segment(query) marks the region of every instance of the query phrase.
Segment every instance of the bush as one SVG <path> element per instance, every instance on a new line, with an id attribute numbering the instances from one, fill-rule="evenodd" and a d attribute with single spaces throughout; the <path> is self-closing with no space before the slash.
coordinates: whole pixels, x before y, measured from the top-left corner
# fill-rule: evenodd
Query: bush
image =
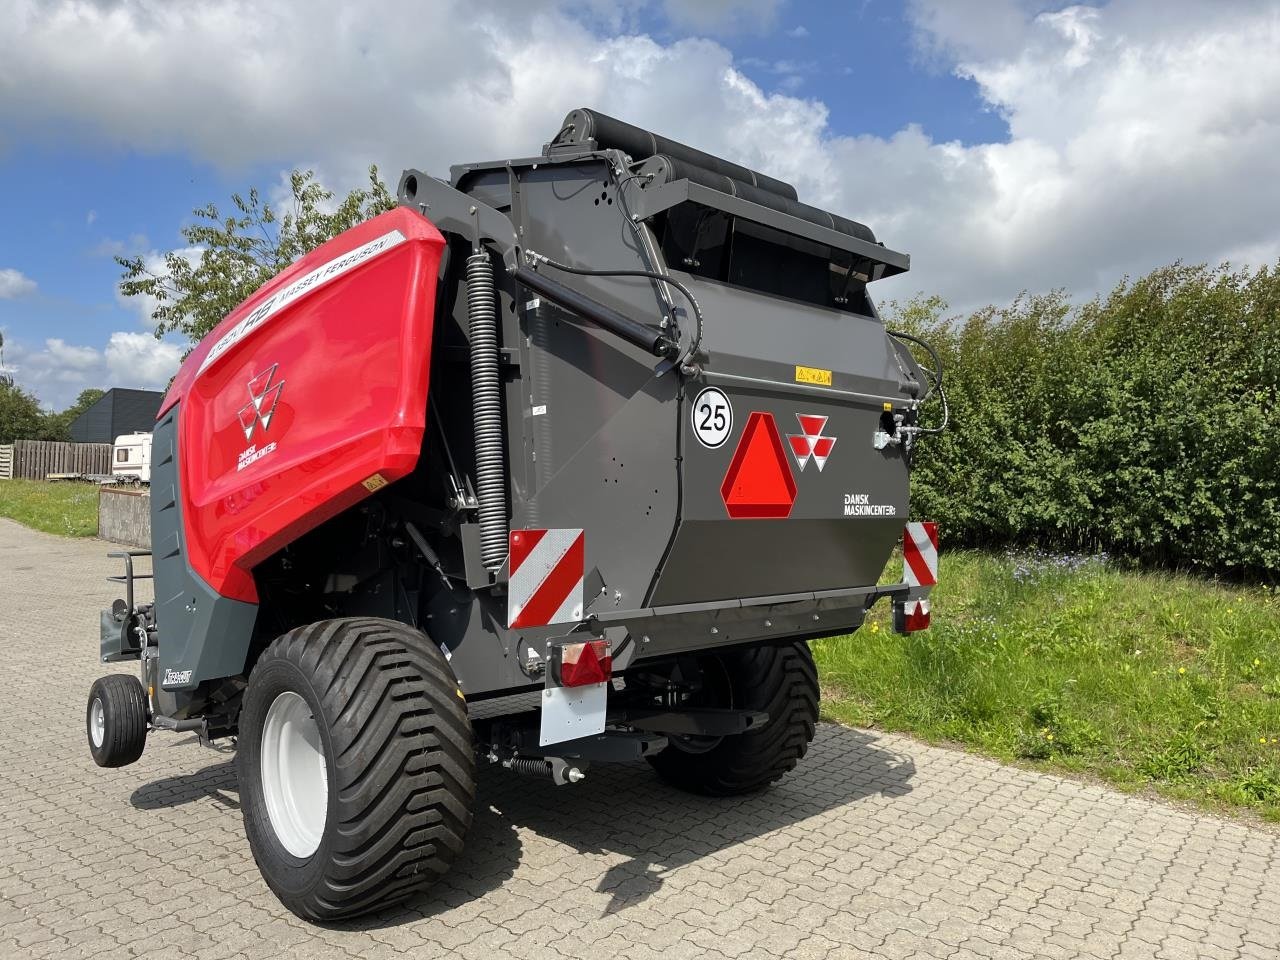
<path id="1" fill-rule="evenodd" d="M 1073 309 L 1062 293 L 1021 297 L 1004 309 L 986 308 L 961 321 L 945 316 L 946 305 L 934 297 L 888 307 L 888 324 L 930 339 L 943 358 L 953 423 L 945 435 L 923 438 L 916 448 L 913 513 L 941 521 L 947 543 L 967 545 L 1031 545 L 1108 552 L 1134 561 L 1274 579 L 1280 558 L 1280 268 L 1245 271 L 1174 264 L 1134 282 L 1124 281 L 1109 295 Z"/>

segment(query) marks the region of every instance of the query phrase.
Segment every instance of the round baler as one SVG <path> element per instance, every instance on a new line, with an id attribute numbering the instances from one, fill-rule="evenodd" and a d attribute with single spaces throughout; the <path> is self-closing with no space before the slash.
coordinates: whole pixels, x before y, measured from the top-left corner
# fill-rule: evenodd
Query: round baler
<path id="1" fill-rule="evenodd" d="M 472 815 L 477 761 L 566 786 L 582 779 L 592 765 L 644 759 L 674 787 L 718 797 L 759 791 L 786 774 L 805 753 L 818 717 L 818 679 L 807 641 L 856 631 L 872 603 L 888 598 L 903 631 L 928 626 L 927 590 L 936 577 L 936 528 L 909 524 L 902 582 L 878 583 L 907 520 L 909 466 L 922 403 L 941 390 L 941 370 L 923 368 L 877 315 L 867 284 L 908 269 L 908 258 L 881 245 L 866 226 L 800 202 L 789 184 L 589 110 L 575 110 L 537 156 L 453 167 L 448 182 L 411 169 L 399 181 L 399 206 L 317 247 L 255 293 L 191 351 L 166 396 L 154 430 L 151 476 L 153 602 L 134 602 L 136 550 L 123 555 L 126 597 L 101 615 L 102 661 L 140 660 L 140 679 L 112 674 L 93 685 L 86 714 L 90 752 L 102 767 L 135 762 L 152 730 L 195 731 L 203 741 L 234 740 L 246 836 L 268 885 L 296 914 L 319 921 L 374 910 L 415 894 L 445 872 L 459 853 Z"/>

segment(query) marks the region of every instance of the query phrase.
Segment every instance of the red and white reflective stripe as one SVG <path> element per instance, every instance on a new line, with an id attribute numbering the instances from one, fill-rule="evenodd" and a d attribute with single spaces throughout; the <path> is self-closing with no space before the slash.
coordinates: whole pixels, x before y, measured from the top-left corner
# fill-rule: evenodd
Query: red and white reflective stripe
<path id="1" fill-rule="evenodd" d="M 938 575 L 938 534 L 936 522 L 912 522 L 905 525 L 903 541 L 904 569 L 904 580 L 910 587 L 931 587 L 937 583 Z"/>
<path id="2" fill-rule="evenodd" d="M 512 629 L 581 621 L 583 613 L 585 549 L 583 529 L 511 530 L 509 541 L 508 627 Z"/>

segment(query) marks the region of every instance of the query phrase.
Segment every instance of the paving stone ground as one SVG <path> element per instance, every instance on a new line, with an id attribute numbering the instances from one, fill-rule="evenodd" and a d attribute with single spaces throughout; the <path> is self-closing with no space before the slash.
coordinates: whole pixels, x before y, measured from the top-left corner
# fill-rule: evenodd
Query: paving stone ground
<path id="1" fill-rule="evenodd" d="M 430 958 L 839 958 L 1255 958 L 1280 957 L 1280 837 L 1250 827 L 882 734 L 824 726 L 797 772 L 761 796 L 719 801 L 690 798 L 662 786 L 645 767 L 596 766 L 582 785 L 560 788 L 484 768 L 477 819 L 462 860 L 445 883 L 409 907 L 355 923 L 321 927 L 300 922 L 281 907 L 261 881 L 242 830 L 233 758 L 178 734 L 156 734 L 139 764 L 112 772 L 95 768 L 84 745 L 83 718 L 88 686 L 105 668 L 97 662 L 97 611 L 116 595 L 106 543 L 46 537 L 0 519 L 0 642 L 8 661 L 0 676 L 0 960 L 47 958 Z"/>

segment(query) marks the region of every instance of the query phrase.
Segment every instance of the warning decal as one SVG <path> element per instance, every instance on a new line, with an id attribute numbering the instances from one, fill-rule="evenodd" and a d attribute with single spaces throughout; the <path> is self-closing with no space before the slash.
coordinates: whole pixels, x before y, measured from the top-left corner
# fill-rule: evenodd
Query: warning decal
<path id="1" fill-rule="evenodd" d="M 905 525 L 903 540 L 904 570 L 904 582 L 913 587 L 931 587 L 937 583 L 938 571 L 938 531 L 936 522 L 912 522 Z"/>
<path id="2" fill-rule="evenodd" d="M 796 365 L 795 370 L 795 379 L 797 383 L 825 386 L 832 386 L 832 370 Z"/>
<path id="3" fill-rule="evenodd" d="M 517 628 L 576 622 L 582 619 L 585 558 L 583 529 L 511 530 L 509 543 L 508 628 Z"/>
<path id="4" fill-rule="evenodd" d="M 781 436 L 773 416 L 767 412 L 755 411 L 750 414 L 721 487 L 721 494 L 729 516 L 735 519 L 787 518 L 791 512 L 797 491 Z"/>

